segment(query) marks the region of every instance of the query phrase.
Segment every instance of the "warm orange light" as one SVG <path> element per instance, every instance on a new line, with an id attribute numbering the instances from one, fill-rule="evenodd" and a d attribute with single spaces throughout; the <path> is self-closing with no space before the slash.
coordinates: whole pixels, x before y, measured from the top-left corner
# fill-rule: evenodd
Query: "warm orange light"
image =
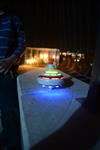
<path id="1" fill-rule="evenodd" d="M 59 63 L 59 56 L 60 50 L 59 49 L 47 48 L 36 48 L 28 47 L 26 48 L 25 59 L 25 64 L 31 64 L 37 66 L 44 66 L 48 63 L 49 59 L 50 58 L 54 59 L 55 66 L 56 65 L 60 64 Z"/>
<path id="2" fill-rule="evenodd" d="M 36 62 L 36 60 L 32 58 L 31 59 L 27 59 L 25 60 L 26 64 L 34 64 L 32 63 Z"/>

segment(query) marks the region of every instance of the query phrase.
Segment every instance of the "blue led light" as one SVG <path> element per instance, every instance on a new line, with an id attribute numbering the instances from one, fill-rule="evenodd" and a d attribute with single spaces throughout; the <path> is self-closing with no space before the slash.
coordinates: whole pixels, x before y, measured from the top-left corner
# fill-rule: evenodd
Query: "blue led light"
<path id="1" fill-rule="evenodd" d="M 52 86 L 48 86 L 49 90 L 50 89 L 54 88 Z"/>
<path id="2" fill-rule="evenodd" d="M 46 88 L 53 89 L 61 87 L 58 85 L 55 86 L 54 84 L 54 86 L 52 85 L 47 86 L 49 85 L 43 85 L 41 86 Z"/>
<path id="3" fill-rule="evenodd" d="M 57 88 L 59 88 L 58 84 L 56 87 Z"/>
<path id="4" fill-rule="evenodd" d="M 42 85 L 42 87 L 47 87 L 44 85 Z"/>

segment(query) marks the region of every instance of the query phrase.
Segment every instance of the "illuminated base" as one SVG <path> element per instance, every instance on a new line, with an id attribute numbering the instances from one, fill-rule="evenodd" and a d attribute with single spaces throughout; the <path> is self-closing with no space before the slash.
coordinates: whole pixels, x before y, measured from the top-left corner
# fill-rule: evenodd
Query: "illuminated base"
<path id="1" fill-rule="evenodd" d="M 42 85 L 43 88 L 56 89 L 61 87 L 62 86 L 56 85 Z"/>
<path id="2" fill-rule="evenodd" d="M 62 87 L 64 83 L 64 80 L 62 79 L 47 79 L 49 78 L 45 79 L 47 78 L 42 78 L 38 77 L 37 79 L 38 83 L 42 85 L 46 86 L 50 87 L 48 86 L 57 87 Z"/>

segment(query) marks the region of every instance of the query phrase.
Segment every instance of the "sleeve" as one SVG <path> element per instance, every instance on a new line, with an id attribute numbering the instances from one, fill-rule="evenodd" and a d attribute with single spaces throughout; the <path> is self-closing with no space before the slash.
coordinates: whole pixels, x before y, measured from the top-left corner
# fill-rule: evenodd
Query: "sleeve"
<path id="1" fill-rule="evenodd" d="M 18 16 L 14 16 L 14 18 L 13 19 L 16 32 L 17 36 L 16 37 L 16 44 L 17 42 L 16 47 L 14 51 L 14 54 L 17 56 L 21 56 L 23 53 L 25 49 L 25 33 L 24 32 L 22 23 L 19 17 Z"/>

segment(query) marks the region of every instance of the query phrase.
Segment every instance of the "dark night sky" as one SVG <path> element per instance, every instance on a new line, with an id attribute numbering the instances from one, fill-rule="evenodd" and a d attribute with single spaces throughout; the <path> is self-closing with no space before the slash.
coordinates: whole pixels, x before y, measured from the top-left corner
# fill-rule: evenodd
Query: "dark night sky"
<path id="1" fill-rule="evenodd" d="M 41 47 L 55 47 L 65 49 L 77 50 L 86 51 L 91 50 L 91 51 L 95 49 L 96 36 L 96 32 L 95 7 L 95 3 L 94 3 L 90 0 L 76 0 L 78 1 L 72 0 L 26 0 L 23 4 L 23 1 L 15 0 L 13 0 L 13 7 L 18 13 L 22 18 L 26 35 L 26 45 L 28 46 Z"/>

